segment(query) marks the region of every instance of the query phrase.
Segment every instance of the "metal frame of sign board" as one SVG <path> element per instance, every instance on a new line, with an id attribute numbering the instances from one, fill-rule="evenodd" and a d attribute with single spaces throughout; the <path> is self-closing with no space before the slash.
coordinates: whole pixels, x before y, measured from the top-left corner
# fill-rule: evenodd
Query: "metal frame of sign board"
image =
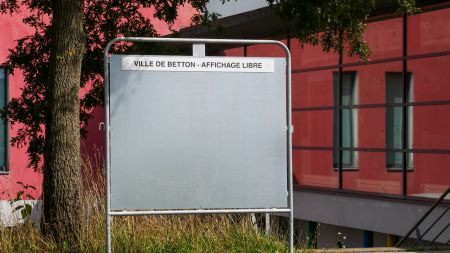
<path id="1" fill-rule="evenodd" d="M 128 216 L 151 215 L 172 215 L 195 214 L 224 214 L 247 213 L 287 213 L 289 217 L 289 252 L 293 253 L 293 228 L 294 224 L 293 207 L 293 185 L 292 162 L 292 133 L 293 133 L 291 105 L 291 56 L 288 47 L 280 41 L 272 40 L 251 40 L 229 39 L 206 39 L 184 38 L 155 38 L 133 37 L 120 37 L 112 40 L 107 44 L 104 54 L 105 109 L 105 148 L 106 171 L 105 169 L 106 184 L 106 251 L 111 253 L 111 216 Z M 287 164 L 288 208 L 284 208 L 232 209 L 203 209 L 181 210 L 159 210 L 137 211 L 111 211 L 110 192 L 111 188 L 110 169 L 111 164 L 110 155 L 110 103 L 109 62 L 110 56 L 109 51 L 113 44 L 122 41 L 132 42 L 163 43 L 182 43 L 191 44 L 194 46 L 209 44 L 224 44 L 243 45 L 268 44 L 278 46 L 284 50 L 286 59 L 286 104 L 287 126 Z"/>

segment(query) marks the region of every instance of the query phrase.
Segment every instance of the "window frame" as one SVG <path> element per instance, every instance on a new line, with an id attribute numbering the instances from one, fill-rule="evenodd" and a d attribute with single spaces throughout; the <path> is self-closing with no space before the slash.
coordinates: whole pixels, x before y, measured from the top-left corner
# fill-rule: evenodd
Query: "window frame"
<path id="1" fill-rule="evenodd" d="M 407 127 L 408 135 L 408 149 L 412 149 L 414 140 L 413 136 L 414 130 L 414 119 L 413 121 L 414 114 L 413 112 L 415 107 L 411 106 L 407 106 L 407 113 L 408 123 Z M 405 72 L 408 79 L 408 93 L 407 102 L 414 102 L 414 76 L 412 72 Z M 388 151 L 385 151 L 385 164 L 387 172 L 402 172 L 403 168 L 403 157 L 402 160 L 402 164 L 395 166 L 389 166 L 388 161 L 387 155 Z M 407 172 L 414 171 L 414 165 L 413 167 L 414 160 L 414 156 L 413 152 L 408 152 L 407 167 Z M 403 75 L 403 72 L 389 71 L 385 71 L 385 97 L 387 100 L 387 76 L 390 74 L 396 74 Z M 388 107 L 386 107 L 385 116 L 385 133 L 387 133 L 387 111 Z M 385 134 L 385 147 L 387 150 L 387 134 Z M 398 106 L 399 108 L 403 108 L 403 106 Z M 384 102 L 388 105 L 387 101 Z M 403 86 L 403 84 L 400 85 Z M 404 154 L 404 152 L 401 153 Z"/>
<path id="2" fill-rule="evenodd" d="M 4 121 L 5 127 L 5 139 L 4 143 L 5 147 L 5 154 L 4 152 L 5 160 L 5 164 L 4 166 L 0 166 L 0 175 L 9 175 L 10 173 L 10 147 L 9 143 L 10 139 L 10 124 L 8 118 L 7 118 L 5 123 Z M 9 74 L 10 72 L 7 66 L 4 66 L 0 65 L 0 71 L 2 71 L 4 75 L 4 91 L 5 107 L 9 102 Z"/>
<path id="3" fill-rule="evenodd" d="M 351 109 L 353 108 L 346 109 L 338 108 L 337 111 L 344 110 L 350 110 L 351 114 L 351 128 L 352 148 L 357 148 L 359 143 L 358 138 L 358 109 Z M 359 75 L 358 71 L 354 70 L 348 71 L 342 71 L 343 76 L 347 73 L 354 74 L 353 84 L 350 104 L 347 106 L 357 105 L 359 102 Z M 355 171 L 359 170 L 359 155 L 357 151 L 346 151 L 351 153 L 351 165 L 342 164 L 342 171 Z M 335 146 L 335 116 L 336 110 L 333 110 L 333 147 L 339 146 L 336 144 Z M 339 152 L 334 150 L 333 151 L 332 165 L 334 171 L 339 171 L 339 163 L 334 163 L 335 152 Z M 339 75 L 339 71 L 333 71 L 333 97 L 336 97 L 335 90 L 335 84 L 334 77 Z M 339 80 L 337 85 L 341 90 L 341 86 L 339 86 Z M 335 107 L 339 105 L 334 104 Z M 342 120 L 341 123 L 342 126 Z"/>

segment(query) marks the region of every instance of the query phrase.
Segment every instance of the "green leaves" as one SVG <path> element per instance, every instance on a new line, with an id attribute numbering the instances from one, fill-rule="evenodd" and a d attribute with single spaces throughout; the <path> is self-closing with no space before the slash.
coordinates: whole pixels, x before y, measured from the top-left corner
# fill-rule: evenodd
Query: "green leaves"
<path id="1" fill-rule="evenodd" d="M 19 182 L 15 182 L 22 187 L 22 190 L 18 191 L 13 199 L 9 200 L 9 204 L 13 207 L 13 213 L 15 212 L 19 212 L 20 210 L 21 218 L 21 219 L 26 220 L 31 216 L 33 206 L 29 203 L 26 202 L 23 197 L 25 193 L 25 195 L 28 200 L 34 200 L 36 199 L 32 196 L 30 191 L 35 191 L 36 187 L 26 184 L 22 182 L 18 181 Z"/>
<path id="2" fill-rule="evenodd" d="M 31 217 L 32 210 L 32 206 L 30 204 L 26 203 L 21 209 L 21 215 L 23 219 L 27 219 L 30 215 Z"/>
<path id="3" fill-rule="evenodd" d="M 294 21 L 297 36 L 302 44 L 321 45 L 325 52 L 345 50 L 350 55 L 359 55 L 363 60 L 367 60 L 370 54 L 370 50 L 367 44 L 362 37 L 365 27 L 364 22 L 375 7 L 375 0 L 330 0 L 308 1 L 282 0 L 268 0 L 272 5 L 280 16 L 288 20 Z"/>
<path id="4" fill-rule="evenodd" d="M 296 35 L 302 44 L 321 45 L 325 52 L 336 51 L 334 52 L 342 51 L 351 56 L 355 55 L 360 57 L 361 61 L 368 61 L 371 54 L 370 46 L 364 40 L 363 35 L 366 28 L 365 22 L 371 13 L 375 8 L 376 0 L 305 0 L 301 1 L 295 0 L 268 0 L 269 4 L 275 8 L 277 14 L 286 20 L 294 22 Z M 415 0 L 398 0 L 399 11 L 408 15 L 417 13 L 418 9 L 415 6 Z"/>
<path id="5" fill-rule="evenodd" d="M 416 0 L 398 0 L 399 8 L 399 12 L 404 13 L 407 15 L 412 15 L 416 14 L 420 12 L 420 9 L 416 7 Z"/>
<path id="6" fill-rule="evenodd" d="M 22 89 L 20 97 L 12 98 L 7 107 L 0 110 L 1 117 L 8 118 L 12 125 L 17 125 L 17 134 L 11 138 L 11 144 L 16 147 L 26 147 L 29 159 L 28 166 L 36 170 L 40 168 L 45 142 L 45 126 L 49 119 L 47 98 L 49 61 L 51 48 L 52 8 L 50 0 L 6 0 L 0 2 L 0 14 L 17 14 L 26 7 L 26 16 L 22 21 L 34 30 L 33 34 L 19 39 L 15 48 L 11 49 L 7 60 L 4 64 L 10 67 L 11 71 L 18 69 L 22 71 L 26 85 Z M 121 36 L 156 37 L 157 35 L 149 16 L 145 16 L 142 12 L 145 8 L 154 7 L 155 12 L 154 17 L 164 20 L 171 24 L 177 17 L 179 7 L 188 3 L 200 11 L 205 10 L 206 0 L 176 0 L 172 1 L 160 0 L 85 0 L 84 28 L 87 48 L 83 60 L 80 87 L 85 89 L 86 93 L 80 102 L 80 116 L 81 124 L 80 129 L 82 136 L 86 136 L 88 122 L 95 107 L 103 105 L 103 50 L 109 40 Z M 156 52 L 161 47 L 151 46 L 136 46 L 132 43 L 119 43 L 114 46 L 111 52 L 120 53 L 142 50 L 146 52 Z M 62 55 L 56 58 L 63 61 L 69 55 Z M 199 14 L 195 17 L 202 19 L 203 15 Z"/>

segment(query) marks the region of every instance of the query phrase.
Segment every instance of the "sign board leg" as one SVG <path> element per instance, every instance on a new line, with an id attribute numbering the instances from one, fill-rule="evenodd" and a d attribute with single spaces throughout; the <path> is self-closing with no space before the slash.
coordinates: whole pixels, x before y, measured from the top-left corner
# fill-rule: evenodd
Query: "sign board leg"
<path id="1" fill-rule="evenodd" d="M 265 231 L 266 235 L 269 235 L 270 233 L 270 214 L 268 213 L 266 214 L 265 215 Z"/>
<path id="2" fill-rule="evenodd" d="M 289 253 L 293 253 L 294 249 L 294 219 L 292 209 L 289 215 Z"/>

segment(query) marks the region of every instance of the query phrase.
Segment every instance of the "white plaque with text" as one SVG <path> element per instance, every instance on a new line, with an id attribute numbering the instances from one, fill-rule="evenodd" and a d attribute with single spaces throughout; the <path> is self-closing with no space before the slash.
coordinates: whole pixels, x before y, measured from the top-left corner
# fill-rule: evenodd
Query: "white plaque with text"
<path id="1" fill-rule="evenodd" d="M 266 73 L 274 72 L 274 62 L 273 58 L 234 57 L 195 57 L 173 56 L 124 56 L 122 59 L 122 70 L 127 71 L 165 71 L 188 72 L 235 72 Z"/>

